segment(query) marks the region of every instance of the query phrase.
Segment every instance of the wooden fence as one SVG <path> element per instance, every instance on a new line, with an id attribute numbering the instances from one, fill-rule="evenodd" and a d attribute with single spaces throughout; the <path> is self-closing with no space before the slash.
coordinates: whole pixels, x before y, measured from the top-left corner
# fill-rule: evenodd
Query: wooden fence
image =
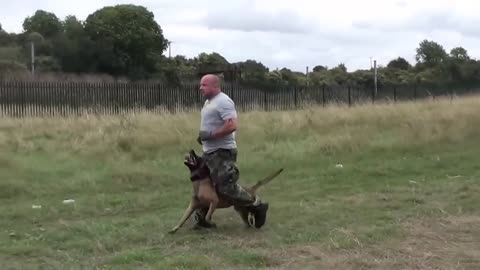
<path id="1" fill-rule="evenodd" d="M 96 83 L 40 82 L 0 82 L 0 115 L 14 117 L 37 116 L 73 116 L 87 114 L 94 114 L 111 115 L 145 111 L 157 113 L 199 110 L 203 104 L 198 85 L 190 84 L 179 87 L 170 87 L 166 85 L 154 83 Z M 333 103 L 341 103 L 351 105 L 368 102 L 408 100 L 432 96 L 428 89 L 413 87 L 394 87 L 379 89 L 376 94 L 371 90 L 361 89 L 350 87 L 333 87 L 323 86 L 304 88 L 279 87 L 272 89 L 264 89 L 233 84 L 227 84 L 221 89 L 234 100 L 239 111 L 264 110 L 289 110 L 303 107 L 307 105 L 325 105 Z M 452 94 L 452 91 L 446 90 L 438 95 Z"/>

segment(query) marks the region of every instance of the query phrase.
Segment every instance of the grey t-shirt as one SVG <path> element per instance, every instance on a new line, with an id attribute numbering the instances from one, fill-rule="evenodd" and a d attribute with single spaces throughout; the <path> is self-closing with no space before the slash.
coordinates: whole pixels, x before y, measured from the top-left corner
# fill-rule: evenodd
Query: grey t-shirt
<path id="1" fill-rule="evenodd" d="M 201 119 L 200 130 L 212 131 L 216 131 L 224 125 L 224 121 L 230 118 L 236 118 L 237 114 L 233 100 L 229 96 L 222 92 L 221 92 L 211 99 L 206 101 L 201 111 Z M 202 141 L 203 149 L 203 153 L 208 153 L 221 148 L 226 149 L 234 149 L 237 147 L 235 139 L 235 132 L 232 133 L 221 138 L 214 139 L 207 141 Z"/>

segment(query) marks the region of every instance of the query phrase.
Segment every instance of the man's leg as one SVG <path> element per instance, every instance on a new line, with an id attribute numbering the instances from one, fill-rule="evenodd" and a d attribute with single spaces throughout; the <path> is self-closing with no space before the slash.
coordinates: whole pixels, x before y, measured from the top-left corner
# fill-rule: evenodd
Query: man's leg
<path id="1" fill-rule="evenodd" d="M 234 204 L 247 205 L 253 204 L 256 199 L 252 196 L 237 183 L 239 176 L 239 171 L 236 165 L 236 150 L 230 150 L 222 149 L 206 155 L 205 154 L 205 159 L 210 171 L 210 175 L 215 185 L 218 192 L 227 199 L 231 200 Z"/>
<path id="2" fill-rule="evenodd" d="M 207 164 L 210 170 L 210 174 L 216 186 L 218 193 L 222 196 L 232 201 L 233 205 L 242 206 L 255 215 L 255 227 L 261 227 L 266 222 L 266 213 L 268 209 L 268 203 L 262 203 L 259 196 L 252 196 L 241 186 L 237 182 L 239 178 L 239 171 L 236 162 L 237 153 L 235 149 L 230 150 L 219 150 L 205 156 Z"/>

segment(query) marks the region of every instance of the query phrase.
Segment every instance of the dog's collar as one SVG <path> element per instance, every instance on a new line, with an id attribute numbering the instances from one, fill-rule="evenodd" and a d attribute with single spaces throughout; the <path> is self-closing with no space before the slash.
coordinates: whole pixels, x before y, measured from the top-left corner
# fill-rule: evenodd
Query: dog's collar
<path id="1" fill-rule="evenodd" d="M 205 178 L 209 177 L 210 173 L 208 168 L 205 163 L 206 162 L 201 162 L 201 165 L 196 169 L 192 171 L 191 172 L 190 180 L 193 182 L 205 179 Z"/>
<path id="2" fill-rule="evenodd" d="M 204 179 L 204 177 L 202 177 L 198 174 L 192 174 L 192 177 L 191 175 L 190 180 L 193 182 L 198 181 Z"/>
<path id="3" fill-rule="evenodd" d="M 200 171 L 196 170 L 195 172 L 192 172 L 190 179 L 193 182 L 205 179 L 205 178 L 209 177 L 209 172 L 205 170 Z"/>

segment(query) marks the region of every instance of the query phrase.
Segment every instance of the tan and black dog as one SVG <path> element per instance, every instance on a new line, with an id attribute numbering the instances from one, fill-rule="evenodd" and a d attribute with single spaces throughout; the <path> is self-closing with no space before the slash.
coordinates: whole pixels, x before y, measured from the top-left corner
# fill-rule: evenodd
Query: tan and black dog
<path id="1" fill-rule="evenodd" d="M 216 225 L 211 222 L 213 212 L 218 208 L 229 208 L 234 204 L 218 195 L 210 178 L 209 170 L 204 161 L 201 157 L 197 156 L 193 149 L 185 157 L 184 163 L 190 170 L 191 176 L 190 176 L 193 186 L 193 194 L 189 205 L 179 223 L 168 233 L 175 233 L 178 229 L 182 227 L 196 209 L 207 208 L 208 206 L 208 211 L 205 217 L 205 221 L 214 227 Z M 284 169 L 282 168 L 271 175 L 259 181 L 254 185 L 245 190 L 254 196 L 258 188 L 266 184 L 281 173 Z M 242 219 L 247 226 L 253 226 L 255 218 L 244 209 L 234 206 L 235 210 L 239 213 Z"/>

